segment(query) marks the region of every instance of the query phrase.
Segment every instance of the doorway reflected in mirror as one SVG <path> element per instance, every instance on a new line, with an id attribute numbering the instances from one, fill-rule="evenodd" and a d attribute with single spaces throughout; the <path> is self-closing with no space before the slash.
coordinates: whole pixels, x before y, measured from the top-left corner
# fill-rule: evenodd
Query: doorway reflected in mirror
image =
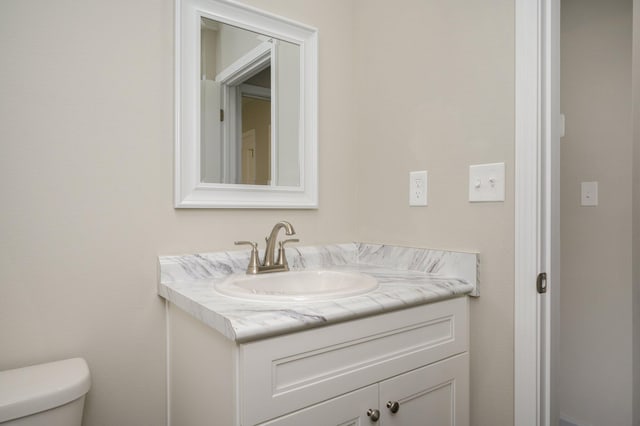
<path id="1" fill-rule="evenodd" d="M 300 79 L 290 77 L 297 74 L 300 66 L 299 46 L 244 29 L 201 17 L 201 124 L 200 128 L 201 170 L 201 182 L 255 185 L 279 185 L 296 186 L 300 183 L 299 134 Z"/>

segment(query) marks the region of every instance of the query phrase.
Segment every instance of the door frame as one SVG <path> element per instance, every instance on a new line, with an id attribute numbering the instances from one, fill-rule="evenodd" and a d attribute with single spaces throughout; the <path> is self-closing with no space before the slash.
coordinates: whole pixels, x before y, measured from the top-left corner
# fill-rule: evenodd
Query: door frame
<path id="1" fill-rule="evenodd" d="M 516 426 L 549 426 L 557 422 L 554 379 L 559 319 L 559 151 L 560 125 L 559 98 L 560 75 L 559 70 L 560 0 L 515 0 L 515 263 L 514 338 L 514 416 Z M 547 272 L 547 294 L 537 294 L 536 277 L 541 272 Z"/>

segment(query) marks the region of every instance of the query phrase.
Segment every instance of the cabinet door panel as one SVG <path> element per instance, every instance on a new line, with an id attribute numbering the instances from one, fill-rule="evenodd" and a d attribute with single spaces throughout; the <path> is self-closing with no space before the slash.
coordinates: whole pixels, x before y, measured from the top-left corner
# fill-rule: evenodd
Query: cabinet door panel
<path id="1" fill-rule="evenodd" d="M 296 412 L 262 424 L 264 426 L 363 426 L 372 424 L 366 414 L 368 410 L 377 408 L 378 402 L 378 385 L 372 385 L 367 387 L 301 410 Z"/>
<path id="2" fill-rule="evenodd" d="M 469 366 L 467 353 L 406 373 L 380 383 L 380 397 L 381 423 L 385 426 L 469 426 L 469 420 L 469 388 L 468 373 Z M 399 403 L 399 409 L 395 414 L 386 406 L 389 401 Z"/>

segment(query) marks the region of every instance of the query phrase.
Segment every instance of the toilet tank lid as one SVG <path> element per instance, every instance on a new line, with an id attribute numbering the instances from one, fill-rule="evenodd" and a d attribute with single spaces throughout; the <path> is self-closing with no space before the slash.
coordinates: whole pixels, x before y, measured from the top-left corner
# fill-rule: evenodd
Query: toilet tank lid
<path id="1" fill-rule="evenodd" d="M 8 421 L 60 406 L 79 398 L 86 394 L 90 387 L 90 378 L 89 371 L 86 361 L 81 358 L 76 358 L 4 371 L 0 371 L 0 422 Z"/>

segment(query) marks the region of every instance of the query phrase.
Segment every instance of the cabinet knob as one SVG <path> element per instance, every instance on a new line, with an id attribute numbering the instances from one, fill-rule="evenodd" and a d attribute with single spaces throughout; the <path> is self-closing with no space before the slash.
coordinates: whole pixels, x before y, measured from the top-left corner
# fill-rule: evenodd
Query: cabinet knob
<path id="1" fill-rule="evenodd" d="M 371 418 L 369 419 L 373 422 L 377 422 L 379 420 L 380 416 L 380 411 L 377 409 L 369 409 L 366 414 Z"/>
<path id="2" fill-rule="evenodd" d="M 396 413 L 399 411 L 400 405 L 397 401 L 388 401 L 386 405 L 387 407 L 391 412 L 395 414 Z"/>

